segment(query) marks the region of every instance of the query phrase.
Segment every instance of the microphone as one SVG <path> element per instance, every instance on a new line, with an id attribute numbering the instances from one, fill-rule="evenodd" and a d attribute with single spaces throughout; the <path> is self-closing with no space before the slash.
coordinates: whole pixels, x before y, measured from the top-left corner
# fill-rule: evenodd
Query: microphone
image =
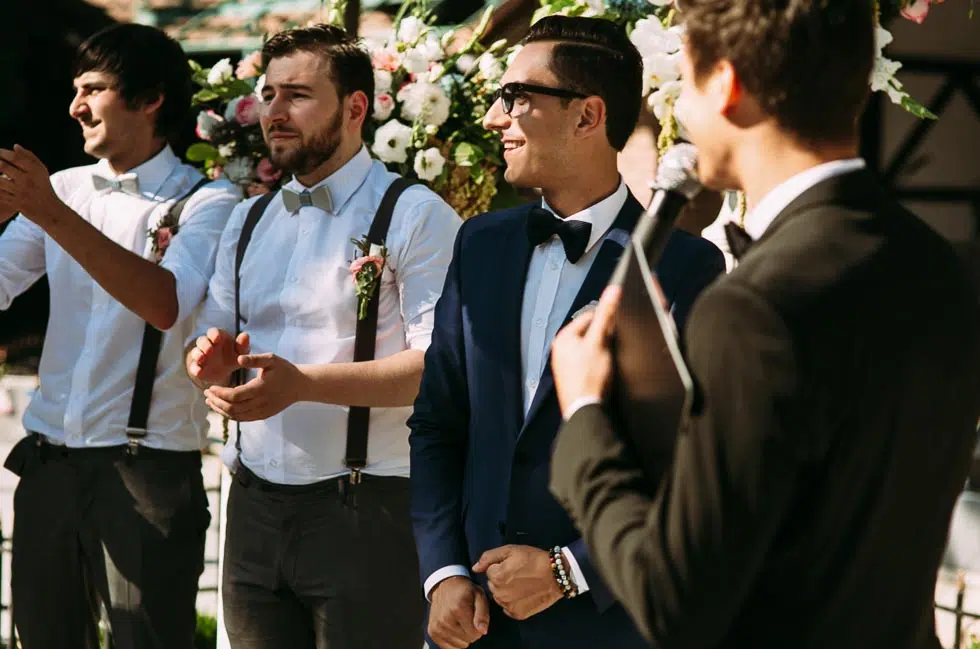
<path id="1" fill-rule="evenodd" d="M 697 151 L 693 144 L 681 143 L 673 146 L 666 151 L 659 163 L 656 177 L 653 186 L 657 189 L 645 213 L 638 223 L 633 234 L 634 243 L 644 251 L 648 264 L 652 267 L 657 264 L 676 221 L 684 206 L 698 194 L 702 187 L 697 175 Z"/>

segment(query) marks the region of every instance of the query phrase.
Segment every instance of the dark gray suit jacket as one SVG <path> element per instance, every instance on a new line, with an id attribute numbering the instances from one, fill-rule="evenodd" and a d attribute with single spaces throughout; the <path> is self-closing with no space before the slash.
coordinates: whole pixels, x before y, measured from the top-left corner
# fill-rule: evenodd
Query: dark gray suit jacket
<path id="1" fill-rule="evenodd" d="M 722 647 L 760 649 L 939 648 L 934 632 L 933 593 L 954 501 L 965 483 L 980 412 L 980 305 L 950 245 L 889 197 L 870 172 L 855 172 L 817 184 L 788 206 L 731 273 L 708 288 L 694 305 L 686 330 L 689 364 L 700 390 L 700 411 L 678 440 L 672 468 L 654 493 L 600 406 L 578 411 L 562 429 L 553 455 L 551 489 L 581 530 L 596 568 L 648 640 L 663 649 Z"/>

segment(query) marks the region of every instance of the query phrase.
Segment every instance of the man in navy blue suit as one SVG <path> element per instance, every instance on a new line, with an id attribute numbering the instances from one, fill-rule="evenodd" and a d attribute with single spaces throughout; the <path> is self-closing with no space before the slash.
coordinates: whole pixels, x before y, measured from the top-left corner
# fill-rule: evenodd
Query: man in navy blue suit
<path id="1" fill-rule="evenodd" d="M 412 510 L 425 593 L 430 602 L 428 636 L 440 648 L 560 649 L 638 648 L 647 646 L 594 570 L 578 531 L 548 491 L 550 453 L 561 419 L 548 362 L 551 342 L 560 327 L 602 293 L 642 210 L 617 173 L 617 156 L 635 127 L 641 106 L 642 58 L 621 28 L 605 20 L 551 16 L 535 23 L 503 78 L 498 97 L 485 118 L 485 127 L 501 133 L 507 165 L 506 179 L 515 186 L 540 188 L 542 202 L 477 216 L 461 228 L 441 299 L 414 414 L 410 419 Z M 672 234 L 657 270 L 666 299 L 679 327 L 698 293 L 725 269 L 721 252 L 706 240 L 678 231 Z"/>

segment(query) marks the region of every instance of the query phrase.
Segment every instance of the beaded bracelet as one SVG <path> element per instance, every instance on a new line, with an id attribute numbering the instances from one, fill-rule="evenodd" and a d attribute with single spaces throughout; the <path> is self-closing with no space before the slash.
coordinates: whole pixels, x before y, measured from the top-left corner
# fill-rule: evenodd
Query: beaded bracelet
<path id="1" fill-rule="evenodd" d="M 565 562 L 561 548 L 556 546 L 549 551 L 550 562 L 553 573 L 556 580 L 562 593 L 563 598 L 570 599 L 578 595 L 578 591 L 576 587 L 573 583 L 566 569 Z"/>

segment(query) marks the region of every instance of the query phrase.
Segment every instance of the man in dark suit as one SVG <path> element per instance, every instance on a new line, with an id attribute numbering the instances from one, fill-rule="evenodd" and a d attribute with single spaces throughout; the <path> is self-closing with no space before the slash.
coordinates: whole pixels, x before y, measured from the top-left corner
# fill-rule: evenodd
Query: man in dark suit
<path id="1" fill-rule="evenodd" d="M 732 272 L 705 291 L 693 308 L 686 330 L 688 362 L 700 391 L 693 419 L 678 439 L 672 468 L 655 491 L 629 451 L 601 403 L 611 364 L 607 341 L 618 292 L 610 288 L 594 314 L 560 331 L 551 353 L 557 392 L 567 422 L 557 437 L 550 487 L 581 529 L 596 569 L 650 642 L 661 648 L 937 648 L 932 595 L 953 505 L 968 472 L 980 407 L 980 317 L 978 301 L 950 245 L 889 197 L 857 156 L 856 122 L 865 100 L 874 53 L 872 3 L 849 0 L 685 0 L 686 46 L 679 114 L 700 152 L 699 173 L 707 186 L 741 188 L 749 205 L 744 227 L 754 240 Z"/>
<path id="2" fill-rule="evenodd" d="M 622 29 L 609 22 L 594 19 L 553 17 L 536 23 L 502 81 L 502 89 L 484 123 L 503 136 L 509 183 L 542 189 L 543 202 L 479 216 L 462 225 L 441 299 L 418 398 L 411 418 L 412 510 L 425 592 L 431 603 L 428 627 L 432 641 L 443 649 L 459 649 L 479 640 L 476 646 L 502 649 L 547 648 L 643 647 L 645 643 L 599 579 L 571 521 L 547 490 L 549 452 L 561 421 L 547 360 L 554 333 L 577 311 L 599 297 L 642 210 L 617 173 L 617 155 L 636 124 L 641 104 L 641 61 Z M 682 321 L 696 294 L 724 270 L 722 254 L 710 242 L 679 231 L 670 240 L 658 270 L 675 318 Z"/>

